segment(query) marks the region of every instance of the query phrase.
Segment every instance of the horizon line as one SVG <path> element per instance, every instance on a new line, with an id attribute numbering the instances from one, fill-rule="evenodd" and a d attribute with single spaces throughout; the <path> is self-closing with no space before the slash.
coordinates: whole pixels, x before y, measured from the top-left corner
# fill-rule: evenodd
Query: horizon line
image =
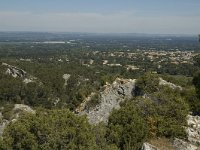
<path id="1" fill-rule="evenodd" d="M 150 33 L 134 32 L 90 32 L 74 31 L 39 31 L 23 30 L 25 31 L 20 30 L 16 31 L 18 30 L 2 31 L 0 30 L 1 33 L 55 33 L 70 34 L 94 34 L 109 35 L 109 34 L 112 35 L 112 34 L 117 35 L 129 35 L 133 34 L 144 35 L 180 35 L 178 36 L 182 35 L 185 36 L 183 35 L 188 36 L 186 35 L 191 36 L 196 36 L 194 35 L 198 36 L 200 33 L 195 34 L 193 33 Z"/>

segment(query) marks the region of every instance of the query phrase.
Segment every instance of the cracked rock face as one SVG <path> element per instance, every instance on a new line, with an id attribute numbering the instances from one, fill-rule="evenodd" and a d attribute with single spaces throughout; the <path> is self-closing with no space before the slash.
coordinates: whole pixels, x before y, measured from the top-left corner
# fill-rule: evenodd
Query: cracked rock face
<path id="1" fill-rule="evenodd" d="M 135 78 L 134 80 L 130 79 L 121 79 L 117 78 L 113 83 L 105 86 L 105 90 L 101 92 L 100 93 L 100 104 L 99 104 L 94 108 L 90 110 L 86 110 L 86 109 L 79 113 L 79 115 L 83 115 L 86 114 L 90 124 L 97 124 L 100 122 L 102 122 L 107 123 L 110 112 L 114 109 L 119 109 L 120 107 L 120 102 L 123 102 L 126 98 L 129 99 L 133 97 L 133 92 L 135 88 Z"/>

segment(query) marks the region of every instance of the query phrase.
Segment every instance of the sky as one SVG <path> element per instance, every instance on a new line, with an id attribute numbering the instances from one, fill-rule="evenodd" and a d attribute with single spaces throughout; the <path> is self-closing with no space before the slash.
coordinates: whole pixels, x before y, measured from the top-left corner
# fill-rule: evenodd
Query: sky
<path id="1" fill-rule="evenodd" d="M 76 32 L 99 33 L 138 33 L 161 34 L 200 34 L 200 0 L 0 0 L 0 31 L 31 31 L 54 32 Z"/>

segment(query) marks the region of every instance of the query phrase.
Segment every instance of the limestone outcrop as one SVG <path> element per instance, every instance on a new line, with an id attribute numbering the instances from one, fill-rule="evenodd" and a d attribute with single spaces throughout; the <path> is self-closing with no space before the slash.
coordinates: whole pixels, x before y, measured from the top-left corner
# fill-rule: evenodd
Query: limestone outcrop
<path id="1" fill-rule="evenodd" d="M 169 87 L 173 89 L 177 89 L 182 90 L 182 87 L 174 84 L 166 81 L 167 80 L 163 80 L 162 78 L 159 78 L 159 85 L 169 86 Z"/>
<path id="2" fill-rule="evenodd" d="M 186 141 L 179 139 L 176 138 L 174 141 L 174 146 L 176 150 L 200 150 L 200 116 L 196 116 L 188 115 L 187 117 L 187 121 L 188 127 L 186 127 L 186 132 L 188 136 L 188 137 L 187 141 Z"/>
<path id="3" fill-rule="evenodd" d="M 26 83 L 26 84 L 31 82 L 35 82 L 35 81 L 37 78 L 30 75 L 25 71 L 24 70 L 14 66 L 10 65 L 6 63 L 2 63 L 2 65 L 6 67 L 7 69 L 5 73 L 12 76 L 12 77 L 17 78 L 17 77 L 22 78 L 24 83 Z"/>
<path id="4" fill-rule="evenodd" d="M 177 137 L 174 141 L 173 146 L 174 144 L 174 149 L 177 150 L 200 150 L 200 148 L 196 147 L 198 146 L 193 145 L 188 142 L 184 141 L 180 139 L 177 139 Z"/>
<path id="5" fill-rule="evenodd" d="M 64 74 L 63 77 L 64 81 L 65 79 L 64 86 L 68 85 L 67 84 L 67 82 L 71 75 L 69 74 Z"/>
<path id="6" fill-rule="evenodd" d="M 148 143 L 144 143 L 141 149 L 142 150 L 161 150 L 156 147 Z"/>
<path id="7" fill-rule="evenodd" d="M 198 145 L 200 148 L 200 116 L 196 116 L 188 115 L 187 120 L 188 126 L 186 130 L 186 131 L 188 135 L 188 141 L 193 144 L 196 145 Z"/>
<path id="8" fill-rule="evenodd" d="M 129 99 L 133 97 L 133 95 L 135 87 L 135 79 L 123 79 L 117 78 L 112 84 L 108 84 L 104 86 L 105 90 L 104 90 L 99 94 L 100 100 L 100 104 L 99 104 L 94 108 L 90 109 L 84 108 L 84 110 L 80 112 L 79 111 L 79 115 L 83 115 L 86 114 L 88 119 L 91 124 L 96 124 L 100 122 L 102 122 L 107 123 L 110 112 L 114 109 L 119 109 L 120 107 L 120 103 L 124 101 L 125 99 Z M 84 106 L 83 103 L 82 106 Z"/>

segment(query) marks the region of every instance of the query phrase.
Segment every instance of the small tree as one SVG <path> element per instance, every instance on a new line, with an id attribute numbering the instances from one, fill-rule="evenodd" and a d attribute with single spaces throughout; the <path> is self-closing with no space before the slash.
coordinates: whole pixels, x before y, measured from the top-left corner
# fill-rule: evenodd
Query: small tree
<path id="1" fill-rule="evenodd" d="M 115 144 L 121 149 L 127 149 L 138 150 L 140 147 L 141 149 L 142 144 L 146 138 L 147 134 L 147 127 L 144 120 L 143 119 L 139 114 L 135 107 L 132 104 L 128 103 L 118 110 L 113 110 L 113 111 L 109 118 L 108 126 L 109 130 L 108 129 L 107 139 L 109 143 Z"/>

